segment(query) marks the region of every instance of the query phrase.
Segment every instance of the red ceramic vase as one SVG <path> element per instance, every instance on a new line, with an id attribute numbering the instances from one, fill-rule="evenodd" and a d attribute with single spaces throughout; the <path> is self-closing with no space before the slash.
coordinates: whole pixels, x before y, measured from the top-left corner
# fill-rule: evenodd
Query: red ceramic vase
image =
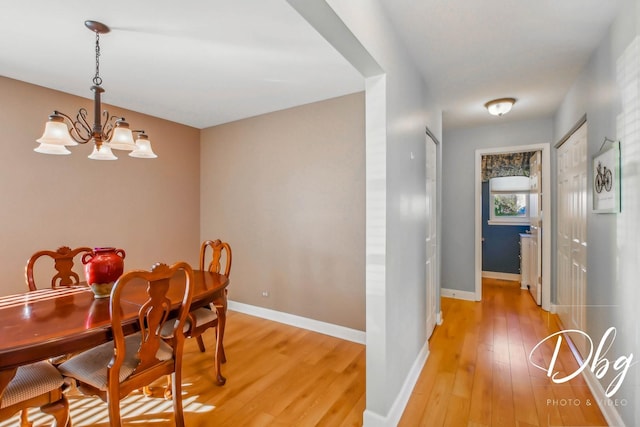
<path id="1" fill-rule="evenodd" d="M 92 252 L 84 254 L 81 261 L 84 265 L 86 280 L 89 285 L 100 284 L 112 284 L 122 275 L 124 267 L 123 259 L 125 258 L 125 251 L 121 249 L 117 249 L 112 247 L 106 247 L 102 248 L 95 248 Z"/>

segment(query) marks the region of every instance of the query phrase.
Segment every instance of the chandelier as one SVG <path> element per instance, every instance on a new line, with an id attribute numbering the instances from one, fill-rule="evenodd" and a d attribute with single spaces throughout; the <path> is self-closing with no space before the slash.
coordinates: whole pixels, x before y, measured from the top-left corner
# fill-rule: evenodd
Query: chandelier
<path id="1" fill-rule="evenodd" d="M 88 120 L 88 111 L 84 108 L 80 108 L 74 121 L 70 116 L 56 110 L 49 117 L 42 137 L 35 141 L 41 144 L 33 150 L 43 154 L 66 155 L 72 153 L 65 147 L 94 142 L 93 152 L 87 157 L 94 160 L 117 160 L 111 149 L 130 151 L 129 156 L 139 158 L 156 158 L 157 156 L 152 150 L 149 139 L 144 130 L 131 130 L 124 117 L 112 116 L 106 110 L 101 113 L 101 95 L 105 90 L 101 87 L 102 79 L 99 74 L 99 68 L 100 46 L 99 42 L 100 34 L 104 34 L 110 31 L 109 27 L 99 22 L 93 21 L 85 21 L 85 26 L 96 34 L 95 52 L 96 62 L 95 73 L 91 89 L 94 93 L 94 120 L 91 126 Z M 134 132 L 137 136 L 135 143 L 133 136 Z"/>

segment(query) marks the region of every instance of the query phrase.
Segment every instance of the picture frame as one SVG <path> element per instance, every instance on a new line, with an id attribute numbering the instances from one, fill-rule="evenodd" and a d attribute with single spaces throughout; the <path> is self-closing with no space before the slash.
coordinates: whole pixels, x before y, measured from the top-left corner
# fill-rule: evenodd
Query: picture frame
<path id="1" fill-rule="evenodd" d="M 592 157 L 593 179 L 592 183 L 593 193 L 593 211 L 596 213 L 616 213 L 620 212 L 621 206 L 620 152 L 620 141 L 613 141 L 611 147 L 605 150 L 602 150 Z"/>

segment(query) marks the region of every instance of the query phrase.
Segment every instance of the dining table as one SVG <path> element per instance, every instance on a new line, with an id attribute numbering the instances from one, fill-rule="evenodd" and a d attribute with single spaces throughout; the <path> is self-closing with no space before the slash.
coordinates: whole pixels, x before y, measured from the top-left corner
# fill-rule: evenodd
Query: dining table
<path id="1" fill-rule="evenodd" d="M 0 397 L 20 366 L 90 349 L 113 339 L 109 307 L 110 298 L 96 298 L 88 285 L 82 282 L 77 285 L 43 289 L 7 296 L 0 296 Z M 216 336 L 215 363 L 215 382 L 222 386 L 226 380 L 222 375 L 220 366 L 226 317 L 228 278 L 222 274 L 194 269 L 193 280 L 194 289 L 191 310 L 212 304 L 218 316 L 218 330 Z M 146 293 L 147 281 L 139 280 L 131 283 L 123 293 L 122 315 L 125 334 L 132 334 L 138 331 L 138 311 L 148 297 Z M 179 271 L 172 277 L 167 296 L 172 301 L 172 310 L 177 312 L 182 300 L 185 284 L 185 274 Z"/>

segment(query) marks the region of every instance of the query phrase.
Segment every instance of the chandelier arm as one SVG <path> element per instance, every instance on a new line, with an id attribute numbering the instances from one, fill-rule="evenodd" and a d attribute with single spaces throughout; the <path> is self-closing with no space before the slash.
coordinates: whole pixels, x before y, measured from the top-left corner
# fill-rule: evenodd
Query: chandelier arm
<path id="1" fill-rule="evenodd" d="M 80 108 L 76 117 L 76 120 L 72 122 L 73 126 L 70 133 L 73 139 L 80 143 L 86 143 L 90 141 L 93 137 L 91 127 L 87 118 L 89 113 L 86 108 Z"/>

